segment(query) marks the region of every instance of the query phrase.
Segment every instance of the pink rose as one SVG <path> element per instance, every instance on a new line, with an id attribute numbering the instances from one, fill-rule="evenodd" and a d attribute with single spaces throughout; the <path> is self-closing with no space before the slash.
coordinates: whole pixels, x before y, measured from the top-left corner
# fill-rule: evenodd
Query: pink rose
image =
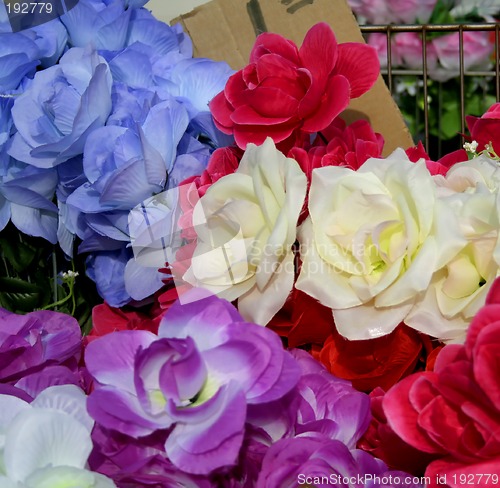
<path id="1" fill-rule="evenodd" d="M 422 476 L 426 467 L 431 461 L 435 459 L 435 456 L 420 451 L 405 442 L 393 431 L 388 422 L 382 406 L 384 397 L 384 390 L 380 388 L 376 388 L 370 394 L 372 418 L 370 425 L 364 435 L 358 443 L 358 447 L 370 453 L 376 457 L 384 461 L 390 468 L 404 471 L 412 474 L 416 476 Z"/>
<path id="2" fill-rule="evenodd" d="M 300 49 L 292 42 L 277 34 L 265 33 L 258 36 L 250 55 L 250 64 L 230 77 L 223 92 L 219 93 L 209 104 L 217 127 L 223 132 L 234 135 L 237 145 L 244 150 L 249 142 L 261 145 L 267 137 L 271 137 L 281 150 L 286 152 L 299 141 L 303 141 L 308 134 L 323 130 L 348 106 L 350 98 L 359 97 L 373 86 L 379 74 L 379 63 L 374 48 L 358 43 L 338 44 L 330 27 L 325 23 L 318 23 L 309 30 Z"/>
<path id="3" fill-rule="evenodd" d="M 421 37 L 416 32 L 403 32 L 396 34 L 393 38 L 393 49 L 395 60 L 401 65 L 411 69 L 422 69 L 423 63 L 423 50 Z M 426 51 L 427 65 L 429 70 L 435 69 L 437 64 L 437 55 L 431 42 L 426 45 Z"/>
<path id="4" fill-rule="evenodd" d="M 382 24 L 399 23 L 412 24 L 417 22 L 426 23 L 429 19 L 437 0 L 349 0 L 349 4 L 356 15 L 363 17 L 371 24 Z"/>
<path id="5" fill-rule="evenodd" d="M 380 33 L 373 33 L 368 35 L 367 40 L 368 45 L 372 46 L 376 50 L 379 61 L 382 68 L 387 68 L 387 59 L 388 55 L 387 50 L 387 35 Z M 395 58 L 395 53 L 391 51 L 392 61 L 392 65 L 397 65 L 401 63 Z M 394 44 L 392 42 L 391 46 Z"/>
<path id="6" fill-rule="evenodd" d="M 367 23 L 372 24 L 388 24 L 394 22 L 394 18 L 390 10 L 387 0 L 349 0 L 348 3 L 355 14 L 366 19 Z"/>
<path id="7" fill-rule="evenodd" d="M 446 476 L 448 486 L 462 487 L 467 475 L 474 474 L 492 475 L 488 483 L 484 476 L 481 482 L 476 478 L 474 486 L 492 486 L 498 484 L 500 457 L 500 344 L 500 280 L 496 279 L 491 289 L 485 305 L 473 319 L 464 345 L 447 345 L 439 352 L 433 371 L 421 372 L 405 378 L 388 391 L 383 401 L 383 408 L 390 426 L 402 440 L 421 451 L 434 455 L 439 458 L 429 464 L 425 474 L 433 479 L 430 487 L 436 486 L 436 475 Z"/>
<path id="8" fill-rule="evenodd" d="M 438 0 L 388 0 L 388 7 L 394 17 L 396 23 L 409 24 L 418 22 L 421 23 L 426 23 L 429 19 Z"/>
<path id="9" fill-rule="evenodd" d="M 439 63 L 442 68 L 433 73 L 432 77 L 440 81 L 444 81 L 456 76 L 459 72 L 459 32 L 438 37 L 432 40 L 432 44 L 436 52 Z M 490 41 L 488 32 L 467 31 L 463 32 L 464 66 L 465 70 L 487 68 L 490 63 L 490 58 L 494 49 L 494 44 Z"/>

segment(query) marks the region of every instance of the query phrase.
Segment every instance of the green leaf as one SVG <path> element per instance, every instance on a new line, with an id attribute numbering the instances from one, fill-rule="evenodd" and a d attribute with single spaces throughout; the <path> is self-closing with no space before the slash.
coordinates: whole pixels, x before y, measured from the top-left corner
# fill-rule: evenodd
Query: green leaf
<path id="1" fill-rule="evenodd" d="M 38 254 L 37 249 L 34 247 L 24 242 L 15 241 L 12 239 L 2 237 L 0 240 L 0 247 L 2 255 L 9 263 L 18 274 L 26 270 L 34 261 Z"/>
<path id="2" fill-rule="evenodd" d="M 0 277 L 0 305 L 5 308 L 17 313 L 25 313 L 30 312 L 40 307 L 42 303 L 46 300 L 47 292 L 45 288 L 32 283 L 30 283 L 19 278 L 5 277 Z"/>

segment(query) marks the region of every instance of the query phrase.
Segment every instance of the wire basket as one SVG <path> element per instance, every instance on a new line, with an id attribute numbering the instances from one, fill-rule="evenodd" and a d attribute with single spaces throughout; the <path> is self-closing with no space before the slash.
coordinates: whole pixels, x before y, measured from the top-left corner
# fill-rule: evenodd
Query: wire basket
<path id="1" fill-rule="evenodd" d="M 485 92 L 495 97 L 496 101 L 500 101 L 500 67 L 499 36 L 500 24 L 492 23 L 477 23 L 471 24 L 412 25 L 360 25 L 361 32 L 366 36 L 375 33 L 380 33 L 386 35 L 387 51 L 387 67 L 382 69 L 382 74 L 385 79 L 391 94 L 397 98 L 395 92 L 395 81 L 400 77 L 415 77 L 423 81 L 421 87 L 416 83 L 415 106 L 420 102 L 423 114 L 423 129 L 421 134 L 417 133 L 409 127 L 416 140 L 421 139 L 428 152 L 433 152 L 436 157 L 442 156 L 442 145 L 443 141 L 441 137 L 431 141 L 430 132 L 430 118 L 431 114 L 439 118 L 443 111 L 443 100 L 441 95 L 431 101 L 429 94 L 429 85 L 431 81 L 428 55 L 427 42 L 430 36 L 440 33 L 458 33 L 459 40 L 457 56 L 458 60 L 458 71 L 459 89 L 457 95 L 459 105 L 460 123 L 460 134 L 453 149 L 458 149 L 463 145 L 466 128 L 466 115 L 481 115 L 481 113 L 471 114 L 467 112 L 467 100 L 465 86 L 467 77 L 478 77 L 483 79 Z M 488 32 L 494 38 L 494 45 L 490 68 L 486 70 L 467 70 L 465 63 L 465 53 L 464 32 Z M 422 61 L 420 69 L 406 69 L 395 66 L 394 60 L 393 35 L 403 32 L 413 32 L 418 34 L 422 41 Z M 444 89 L 442 83 L 438 83 L 438 93 L 442 94 Z M 434 151 L 429 151 L 434 146 Z"/>

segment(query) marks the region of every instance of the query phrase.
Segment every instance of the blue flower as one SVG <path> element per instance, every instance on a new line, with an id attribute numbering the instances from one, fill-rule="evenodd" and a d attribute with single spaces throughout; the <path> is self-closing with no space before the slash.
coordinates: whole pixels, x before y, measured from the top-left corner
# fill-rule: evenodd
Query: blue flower
<path id="1" fill-rule="evenodd" d="M 151 47 L 156 56 L 161 57 L 173 52 L 177 52 L 184 58 L 191 58 L 193 55 L 193 49 L 192 42 L 188 35 L 184 33 L 180 24 L 177 24 L 171 27 L 155 18 L 152 13 L 145 9 L 138 9 L 131 12 L 131 18 L 127 40 L 127 46 L 130 46 L 137 42 L 143 45 Z"/>
<path id="2" fill-rule="evenodd" d="M 78 4 L 68 12 L 61 17 L 61 21 L 65 26 L 68 32 L 69 38 L 69 45 L 76 47 L 85 47 L 92 44 L 95 49 L 102 50 L 116 51 L 124 48 L 126 44 L 131 10 L 127 10 L 123 0 L 79 0 Z"/>
<path id="3" fill-rule="evenodd" d="M 11 136 L 13 124 L 11 113 L 11 111 L 14 101 L 14 94 L 10 95 L 0 95 L 0 177 L 5 176 L 10 158 L 7 153 L 7 144 Z"/>
<path id="4" fill-rule="evenodd" d="M 0 1 L 0 34 L 3 33 L 11 33 L 12 31 L 7 12 L 7 10 L 4 3 Z"/>
<path id="5" fill-rule="evenodd" d="M 125 3 L 128 8 L 134 8 L 134 9 L 143 7 L 149 0 L 125 0 Z"/>
<path id="6" fill-rule="evenodd" d="M 57 175 L 55 171 L 35 168 L 12 160 L 5 176 L 0 177 L 0 231 L 4 228 L 10 219 L 15 226 L 23 233 L 30 235 L 44 238 L 53 244 L 57 243 L 57 230 L 58 210 L 52 199 L 57 181 Z"/>
<path id="7" fill-rule="evenodd" d="M 27 88 L 15 101 L 12 111 L 14 122 L 18 131 L 15 135 L 9 154 L 19 160 L 41 168 L 52 167 L 82 153 L 86 139 L 93 130 L 104 125 L 111 110 L 111 94 L 112 78 L 107 64 L 94 50 L 74 48 L 66 52 L 57 65 L 37 73 L 32 82 Z"/>
<path id="8" fill-rule="evenodd" d="M 124 244 L 119 250 L 99 252 L 91 255 L 87 258 L 86 263 L 87 275 L 96 283 L 98 292 L 112 307 L 119 307 L 125 305 L 130 301 L 130 297 L 126 290 L 123 278 L 127 261 L 130 259 L 131 253 Z"/>
<path id="9" fill-rule="evenodd" d="M 171 27 L 164 23 L 157 20 L 147 11 L 143 9 L 133 12 L 127 42 L 128 46 L 120 52 L 106 54 L 115 81 L 124 83 L 133 88 L 152 88 L 158 85 L 156 78 L 159 73 L 160 80 L 180 61 L 192 57 L 192 45 L 190 40 L 183 32 L 180 26 Z"/>
<path id="10" fill-rule="evenodd" d="M 22 34 L 35 42 L 39 49 L 39 55 L 42 67 L 47 68 L 56 64 L 67 46 L 68 37 L 66 29 L 59 19 L 53 19 L 52 21 L 39 25 L 28 30 L 22 31 Z"/>
<path id="11" fill-rule="evenodd" d="M 7 91 L 17 89 L 22 80 L 26 76 L 32 76 L 39 62 L 39 49 L 36 43 L 22 34 L 18 33 L 0 33 L 0 94 L 4 94 Z"/>
<path id="12" fill-rule="evenodd" d="M 209 59 L 201 58 L 182 59 L 166 74 L 164 82 L 167 81 L 164 85 L 159 80 L 159 86 L 165 86 L 169 93 L 174 96 L 185 105 L 189 112 L 192 119 L 201 112 L 209 112 L 208 103 L 219 93 L 223 90 L 228 79 L 234 72 L 226 62 L 217 62 Z"/>

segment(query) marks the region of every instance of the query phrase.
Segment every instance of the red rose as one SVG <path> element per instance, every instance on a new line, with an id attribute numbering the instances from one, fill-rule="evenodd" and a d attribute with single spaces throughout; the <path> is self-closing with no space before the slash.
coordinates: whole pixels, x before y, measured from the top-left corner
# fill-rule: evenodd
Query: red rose
<path id="1" fill-rule="evenodd" d="M 471 135 L 471 140 L 475 140 L 478 144 L 477 152 L 483 151 L 487 145 L 491 143 L 496 152 L 500 151 L 500 103 L 494 103 L 481 117 L 469 116 L 466 117 L 468 128 Z"/>
<path id="2" fill-rule="evenodd" d="M 326 339 L 331 333 L 334 327 L 333 317 L 330 309 L 321 305 L 318 301 L 306 294 L 298 290 L 294 289 L 290 295 L 284 306 L 273 318 L 267 326 L 283 337 L 288 338 L 288 346 L 292 348 L 308 344 L 323 344 Z"/>
<path id="3" fill-rule="evenodd" d="M 355 341 L 349 341 L 335 331 L 326 341 L 319 355 L 319 359 L 333 375 L 351 381 L 356 389 L 369 392 L 378 387 L 387 390 L 403 377 L 414 372 L 417 364 L 425 355 L 426 346 L 430 349 L 430 340 L 426 337 L 401 323 L 391 334 L 375 339 Z"/>
<path id="4" fill-rule="evenodd" d="M 359 43 L 346 43 L 338 45 L 331 28 L 325 23 L 318 23 L 309 30 L 300 49 L 292 42 L 277 34 L 265 33 L 258 36 L 250 55 L 250 64 L 230 77 L 224 90 L 213 99 L 209 105 L 217 127 L 224 133 L 233 134 L 238 147 L 245 149 L 248 143 L 262 144 L 268 135 L 277 143 L 284 143 L 278 147 L 289 149 L 306 134 L 323 130 L 348 106 L 350 98 L 359 97 L 373 86 L 379 74 L 379 63 L 376 52 L 372 47 Z"/>
<path id="5" fill-rule="evenodd" d="M 468 474 L 498 475 L 500 463 L 500 343 L 500 280 L 496 279 L 484 306 L 473 319 L 464 345 L 447 345 L 439 352 L 433 371 L 420 372 L 404 379 L 387 392 L 383 402 L 383 408 L 390 425 L 400 438 L 419 450 L 440 457 L 428 466 L 425 475 L 431 477 L 432 482 L 429 486 L 436 486 L 436 475 L 446 476 L 447 484 L 453 487 L 463 486 Z M 493 486 L 494 482 L 483 477 L 482 481 L 474 478 L 474 486 Z"/>
<path id="6" fill-rule="evenodd" d="M 88 336 L 85 337 L 87 343 L 97 338 L 108 334 L 115 331 L 126 330 L 148 330 L 156 334 L 162 317 L 163 310 L 158 307 L 154 306 L 150 315 L 134 310 L 129 310 L 111 307 L 106 303 L 93 306 L 92 313 L 92 319 L 93 327 Z"/>
<path id="7" fill-rule="evenodd" d="M 445 155 L 436 162 L 431 160 L 424 147 L 421 141 L 419 141 L 418 145 L 407 149 L 406 153 L 408 157 L 412 162 L 416 162 L 423 158 L 426 162 L 426 167 L 431 175 L 445 175 L 452 166 L 457 163 L 467 161 L 468 159 L 468 155 L 464 149 L 457 150 Z"/>

